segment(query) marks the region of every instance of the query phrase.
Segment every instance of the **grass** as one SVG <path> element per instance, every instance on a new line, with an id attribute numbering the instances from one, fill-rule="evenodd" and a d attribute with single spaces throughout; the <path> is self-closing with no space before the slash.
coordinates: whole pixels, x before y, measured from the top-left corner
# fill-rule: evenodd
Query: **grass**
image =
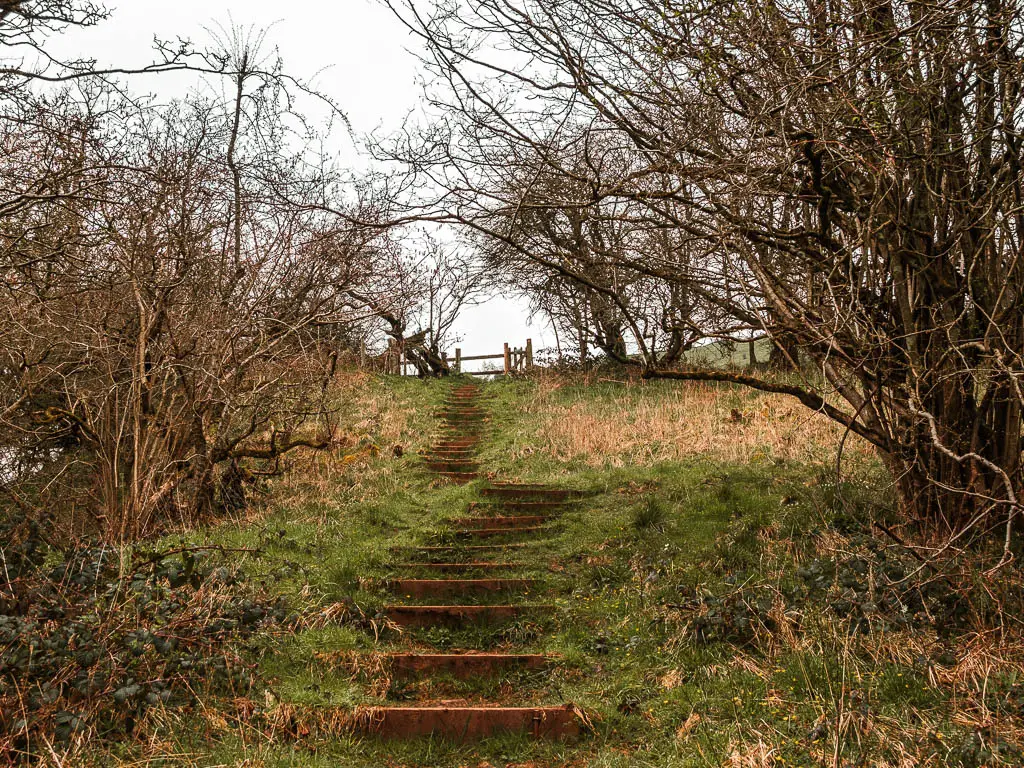
<path id="1" fill-rule="evenodd" d="M 877 568 L 898 567 L 899 559 L 863 527 L 882 494 L 878 468 L 864 446 L 851 442 L 843 481 L 834 479 L 834 453 L 842 432 L 775 396 L 752 395 L 730 387 L 558 379 L 496 381 L 484 388 L 492 420 L 480 457 L 486 472 L 502 479 L 556 483 L 588 492 L 559 518 L 545 538 L 509 556 L 526 564 L 517 574 L 542 579 L 543 586 L 531 599 L 555 605 L 552 616 L 500 626 L 397 632 L 379 619 L 397 548 L 437 536 L 447 519 L 463 514 L 480 483 L 462 487 L 443 484 L 419 468 L 416 452 L 428 446 L 448 383 L 364 377 L 347 381 L 338 394 L 344 410 L 338 450 L 296 459 L 291 473 L 267 488 L 264 504 L 247 519 L 190 534 L 187 539 L 255 550 L 243 563 L 249 573 L 302 609 L 301 632 L 259 638 L 247 651 L 265 681 L 262 698 L 191 712 L 170 713 L 149 750 L 153 765 L 230 765 L 257 768 L 340 766 L 645 766 L 954 765 L 1015 764 L 1021 728 L 1020 685 L 1024 670 L 1009 661 L 1010 636 L 963 629 L 952 635 L 933 623 L 900 627 Z M 354 738 L 344 729 L 344 714 L 358 705 L 439 700 L 575 703 L 592 717 L 594 732 L 573 746 L 505 737 L 466 747 L 429 740 L 390 744 Z M 386 650 L 469 647 L 558 654 L 562 661 L 553 671 L 485 680 L 395 681 L 378 662 Z"/>
<path id="2" fill-rule="evenodd" d="M 691 364 L 709 367 L 745 367 L 750 365 L 749 343 L 745 342 L 734 343 L 720 342 L 712 342 L 692 348 L 686 353 L 685 360 Z M 755 342 L 755 354 L 759 363 L 767 362 L 772 351 L 772 343 L 767 339 L 760 339 Z"/>

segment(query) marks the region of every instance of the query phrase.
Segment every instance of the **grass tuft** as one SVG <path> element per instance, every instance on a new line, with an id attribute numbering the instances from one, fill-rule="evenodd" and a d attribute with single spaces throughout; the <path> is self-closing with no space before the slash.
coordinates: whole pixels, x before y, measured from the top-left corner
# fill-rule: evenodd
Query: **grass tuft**
<path id="1" fill-rule="evenodd" d="M 632 514 L 632 526 L 639 531 L 655 530 L 662 531 L 668 514 L 665 504 L 655 496 L 648 496 L 639 506 L 635 508 Z"/>

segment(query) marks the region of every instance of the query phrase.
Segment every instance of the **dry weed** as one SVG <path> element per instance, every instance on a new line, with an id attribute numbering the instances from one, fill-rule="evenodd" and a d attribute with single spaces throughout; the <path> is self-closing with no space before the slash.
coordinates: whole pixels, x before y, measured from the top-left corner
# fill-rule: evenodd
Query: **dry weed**
<path id="1" fill-rule="evenodd" d="M 289 508 L 311 510 L 322 518 L 335 503 L 342 489 L 346 500 L 353 502 L 365 501 L 377 495 L 381 489 L 398 482 L 399 474 L 395 460 L 400 455 L 413 454 L 428 444 L 432 435 L 416 428 L 414 421 L 417 410 L 416 404 L 385 388 L 373 385 L 374 376 L 364 371 L 340 371 L 332 383 L 331 400 L 339 405 L 338 424 L 333 428 L 331 449 L 319 451 L 299 450 L 288 458 L 288 471 L 282 474 L 273 485 L 271 503 L 286 503 Z M 252 509 L 253 517 L 263 516 L 265 510 Z"/>
<path id="2" fill-rule="evenodd" d="M 843 427 L 822 416 L 808 411 L 784 395 L 745 393 L 742 418 L 735 418 L 735 393 L 701 382 L 684 382 L 670 389 L 650 387 L 643 383 L 625 383 L 621 400 L 589 398 L 570 404 L 559 403 L 556 393 L 570 381 L 548 376 L 539 381 L 532 398 L 524 403 L 526 411 L 540 415 L 541 423 L 537 436 L 542 448 L 560 460 L 581 459 L 592 465 L 645 464 L 702 455 L 729 462 L 754 462 L 775 459 L 822 459 L 833 455 L 844 433 Z M 870 446 L 852 435 L 846 442 L 847 455 L 862 458 L 871 456 Z"/>
<path id="3" fill-rule="evenodd" d="M 370 695 L 383 697 L 392 685 L 392 662 L 387 654 L 358 651 L 332 651 L 315 653 L 316 666 L 320 669 L 336 673 L 340 672 L 346 674 L 353 680 L 359 679 L 366 681 Z"/>
<path id="4" fill-rule="evenodd" d="M 727 749 L 728 757 L 725 764 L 731 768 L 767 768 L 777 765 L 775 748 L 761 739 L 752 742 L 741 744 L 730 744 Z"/>

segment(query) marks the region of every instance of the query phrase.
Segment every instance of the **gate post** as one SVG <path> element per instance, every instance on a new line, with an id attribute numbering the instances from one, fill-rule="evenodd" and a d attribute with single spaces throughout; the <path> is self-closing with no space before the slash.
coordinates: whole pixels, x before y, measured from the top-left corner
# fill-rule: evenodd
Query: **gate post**
<path id="1" fill-rule="evenodd" d="M 455 356 L 454 369 L 457 374 L 461 374 L 461 348 L 455 348 Z"/>
<path id="2" fill-rule="evenodd" d="M 526 341 L 525 355 L 526 353 L 526 371 L 532 371 L 534 363 L 533 358 L 533 348 L 532 339 L 528 338 Z"/>
<path id="3" fill-rule="evenodd" d="M 506 376 L 509 375 L 511 368 L 511 356 L 509 344 L 506 341 L 504 344 L 504 373 Z"/>

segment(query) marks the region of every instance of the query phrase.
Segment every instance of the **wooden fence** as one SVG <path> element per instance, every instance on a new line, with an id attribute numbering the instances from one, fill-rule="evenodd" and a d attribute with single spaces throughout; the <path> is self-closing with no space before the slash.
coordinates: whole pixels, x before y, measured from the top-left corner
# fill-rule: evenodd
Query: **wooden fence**
<path id="1" fill-rule="evenodd" d="M 463 355 L 461 348 L 455 348 L 453 356 L 446 352 L 441 352 L 441 357 L 449 366 L 452 373 L 463 373 L 476 376 L 495 375 L 508 375 L 516 373 L 524 373 L 532 370 L 534 366 L 533 349 L 532 339 L 527 338 L 524 347 L 511 347 L 508 343 L 504 343 L 502 352 L 495 354 L 471 355 Z M 502 369 L 498 369 L 474 371 L 463 371 L 463 364 L 468 362 L 489 360 L 502 360 Z M 416 373 L 415 367 L 405 359 L 404 353 L 400 361 L 400 371 L 402 375 L 408 375 L 410 368 L 412 373 Z"/>

